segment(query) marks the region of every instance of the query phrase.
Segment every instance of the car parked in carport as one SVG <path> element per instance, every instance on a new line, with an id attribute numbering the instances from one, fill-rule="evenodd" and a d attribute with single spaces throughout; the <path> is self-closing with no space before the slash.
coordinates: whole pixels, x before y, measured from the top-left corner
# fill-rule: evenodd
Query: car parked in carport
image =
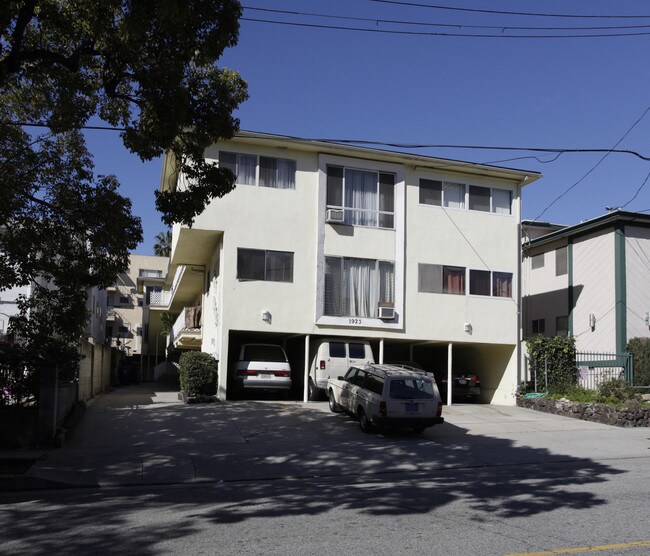
<path id="1" fill-rule="evenodd" d="M 288 392 L 292 386 L 291 369 L 285 350 L 281 346 L 273 344 L 249 343 L 242 345 L 235 370 L 235 389 L 239 393 L 249 390 L 263 390 Z"/>
<path id="2" fill-rule="evenodd" d="M 357 418 L 362 432 L 370 433 L 374 426 L 405 427 L 421 432 L 428 427 L 443 423 L 441 398 L 433 377 L 424 372 L 392 365 L 370 364 L 362 367 L 352 366 L 344 376 L 328 380 L 329 407 L 332 412 L 345 411 Z"/>
<path id="3" fill-rule="evenodd" d="M 480 400 L 481 390 L 481 384 L 479 376 L 464 369 L 459 367 L 453 367 L 452 372 L 452 401 L 461 402 L 476 402 Z M 406 368 L 412 368 L 421 370 L 432 374 L 435 378 L 442 399 L 445 404 L 447 400 L 448 384 L 448 375 L 446 371 L 425 371 L 420 364 L 414 361 L 401 361 L 390 363 Z"/>

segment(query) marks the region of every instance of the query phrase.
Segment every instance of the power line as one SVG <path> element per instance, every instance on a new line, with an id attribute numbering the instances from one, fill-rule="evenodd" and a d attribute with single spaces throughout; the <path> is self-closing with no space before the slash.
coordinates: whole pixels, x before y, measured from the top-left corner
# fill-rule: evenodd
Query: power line
<path id="1" fill-rule="evenodd" d="M 628 205 L 634 200 L 645 186 L 650 178 L 650 173 L 649 171 L 644 180 L 637 190 L 633 197 L 623 205 L 619 208 L 621 209 L 625 208 Z"/>
<path id="2" fill-rule="evenodd" d="M 425 4 L 421 3 L 392 0 L 369 0 L 373 2 L 405 6 L 426 8 L 438 10 L 458 11 L 462 12 L 481 13 L 537 17 L 560 18 L 579 18 L 602 19 L 650 19 L 650 15 L 596 15 L 574 14 L 543 13 L 527 12 L 506 11 L 496 10 L 467 8 Z"/>
<path id="3" fill-rule="evenodd" d="M 645 116 L 650 110 L 650 106 L 648 106 L 641 115 L 628 129 L 624 134 L 616 143 L 613 148 L 601 157 L 599 161 L 578 180 L 557 197 L 549 204 L 544 209 L 538 216 L 533 219 L 533 222 L 538 220 L 544 213 L 560 199 L 566 195 L 594 171 L 611 153 L 616 152 L 616 148 L 629 134 Z"/>
<path id="4" fill-rule="evenodd" d="M 242 17 L 239 21 L 243 21 L 308 28 L 360 32 L 399 35 L 430 37 L 484 38 L 507 39 L 575 39 L 598 38 L 632 37 L 645 36 L 650 35 L 650 32 L 610 33 L 571 34 L 565 35 L 518 35 L 467 33 L 432 32 L 377 29 L 358 27 L 349 27 L 330 25 L 305 23 Z"/>
<path id="5" fill-rule="evenodd" d="M 534 156 L 527 156 L 503 160 L 503 162 L 513 160 L 532 158 L 541 163 L 547 163 L 555 161 L 561 154 L 590 154 L 599 153 L 632 155 L 646 161 L 650 161 L 650 157 L 630 149 L 618 149 L 614 147 L 610 149 L 594 148 L 559 148 L 525 147 L 486 145 L 476 145 L 421 143 L 404 143 L 357 139 L 325 138 L 308 138 L 293 136 L 287 136 L 291 139 L 337 144 L 344 144 L 378 146 L 390 147 L 404 149 L 428 149 L 487 150 L 548 153 L 558 155 L 551 160 L 544 161 Z M 86 125 L 74 127 L 74 129 L 85 130 L 116 131 L 126 131 L 126 128 L 107 126 L 91 126 Z M 46 123 L 14 121 L 12 122 L 0 122 L 4 125 L 12 125 L 28 127 L 49 127 Z M 626 133 L 616 145 L 620 143 L 638 123 L 644 116 L 640 117 Z M 644 115 L 650 108 L 649 106 Z"/>
<path id="6" fill-rule="evenodd" d="M 546 31 L 559 30 L 563 31 L 574 30 L 604 30 L 627 29 L 645 29 L 650 28 L 650 25 L 629 25 L 605 26 L 555 27 L 496 25 L 459 24 L 447 23 L 439 23 L 388 19 L 337 15 L 289 10 L 285 10 L 255 7 L 251 6 L 241 6 L 246 10 L 278 14 L 302 16 L 351 21 L 361 21 L 376 24 L 386 24 L 420 26 L 428 27 L 486 29 L 497 30 L 503 32 L 509 30 L 541 30 Z"/>

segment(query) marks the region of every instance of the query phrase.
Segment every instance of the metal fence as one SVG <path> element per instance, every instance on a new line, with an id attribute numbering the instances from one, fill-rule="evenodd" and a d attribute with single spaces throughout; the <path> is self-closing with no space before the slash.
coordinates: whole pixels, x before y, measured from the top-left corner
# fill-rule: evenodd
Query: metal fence
<path id="1" fill-rule="evenodd" d="M 633 359 L 632 354 L 627 352 L 619 353 L 579 352 L 576 355 L 576 361 L 578 384 L 584 388 L 592 390 L 596 390 L 601 383 L 614 379 L 624 379 L 629 385 L 633 385 Z"/>

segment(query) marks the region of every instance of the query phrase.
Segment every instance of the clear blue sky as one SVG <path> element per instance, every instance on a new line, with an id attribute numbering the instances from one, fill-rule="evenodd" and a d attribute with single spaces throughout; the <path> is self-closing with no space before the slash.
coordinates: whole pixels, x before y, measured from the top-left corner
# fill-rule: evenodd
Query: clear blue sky
<path id="1" fill-rule="evenodd" d="M 613 148 L 650 105 L 650 36 L 579 39 L 530 39 L 415 36 L 301 27 L 242 21 L 238 46 L 228 50 L 219 64 L 239 71 L 248 82 L 250 98 L 238 111 L 242 129 L 310 138 L 351 139 L 406 143 L 565 148 Z M 645 19 L 555 18 L 455 12 L 361 0 L 247 0 L 243 6 L 326 14 L 350 17 L 453 24 L 465 27 L 441 28 L 319 18 L 245 10 L 243 17 L 324 25 L 448 33 L 548 34 L 552 31 L 500 31 L 505 27 L 578 27 L 648 25 L 634 31 L 650 34 L 650 4 L 639 0 L 576 0 L 548 1 L 412 0 L 417 3 L 484 9 L 590 15 L 647 15 Z M 554 154 L 418 148 L 417 153 L 539 171 L 545 176 L 524 190 L 523 218 L 535 218 L 559 195 L 572 186 L 597 164 L 604 154 L 564 154 L 554 161 Z M 620 207 L 632 199 L 650 171 L 650 163 L 629 155 L 610 154 L 595 170 L 544 213 L 540 220 L 571 224 L 603 214 L 606 206 Z M 133 199 L 134 212 L 143 218 L 145 239 L 136 252 L 151 255 L 154 236 L 164 228 L 154 207 L 153 194 L 159 183 L 161 160 L 144 164 L 120 148 L 119 137 L 107 132 L 87 132 L 98 173 L 115 173 L 123 185 L 123 193 Z M 650 155 L 650 116 L 649 112 L 617 147 Z M 625 208 L 638 211 L 650 209 L 650 181 Z M 469 24 L 495 26 L 496 30 L 469 28 Z M 591 33 L 619 33 L 633 30 L 591 31 Z M 506 160 L 533 154 L 546 164 L 533 158 Z"/>

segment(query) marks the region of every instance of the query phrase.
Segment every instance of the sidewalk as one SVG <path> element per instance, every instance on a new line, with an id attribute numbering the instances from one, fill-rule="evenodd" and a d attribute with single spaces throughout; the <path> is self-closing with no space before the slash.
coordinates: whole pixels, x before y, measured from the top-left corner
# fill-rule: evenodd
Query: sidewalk
<path id="1" fill-rule="evenodd" d="M 186 405 L 178 400 L 177 392 L 156 384 L 142 384 L 120 388 L 91 400 L 81 421 L 63 448 L 21 454 L 38 460 L 25 474 L 0 477 L 0 490 L 11 490 L 267 480 L 280 478 L 340 476 L 366 474 L 378 475 L 399 472 L 425 472 L 437 469 L 549 463 L 584 459 L 586 466 L 595 464 L 588 458 L 648 457 L 648 429 L 623 429 L 540 413 L 516 407 L 477 405 L 456 405 L 444 408 L 445 424 L 428 429 L 422 436 L 400 431 L 364 435 L 354 420 L 330 412 L 326 402 L 249 401 Z"/>

